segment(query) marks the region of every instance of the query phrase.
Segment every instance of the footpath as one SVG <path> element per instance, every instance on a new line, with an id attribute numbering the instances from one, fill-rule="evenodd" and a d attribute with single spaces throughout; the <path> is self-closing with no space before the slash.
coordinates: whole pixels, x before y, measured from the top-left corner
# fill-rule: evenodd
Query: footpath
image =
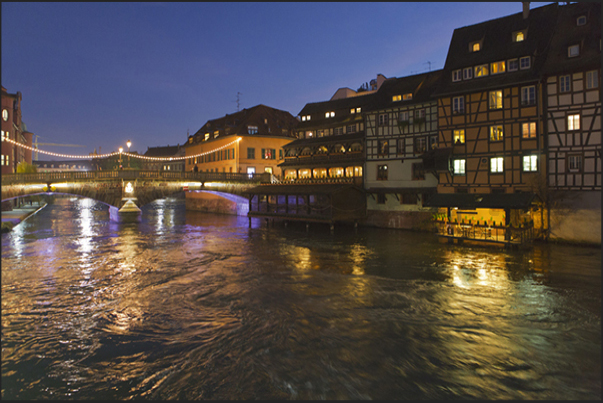
<path id="1" fill-rule="evenodd" d="M 32 202 L 32 204 L 26 204 L 14 209 L 10 211 L 1 211 L 2 231 L 3 233 L 12 230 L 13 227 L 26 219 L 30 216 L 36 213 L 47 205 L 43 202 Z"/>

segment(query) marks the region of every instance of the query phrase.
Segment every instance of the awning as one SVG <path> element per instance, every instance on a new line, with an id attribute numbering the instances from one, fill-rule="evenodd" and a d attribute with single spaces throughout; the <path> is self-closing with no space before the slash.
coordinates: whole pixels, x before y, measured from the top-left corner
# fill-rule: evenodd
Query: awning
<path id="1" fill-rule="evenodd" d="M 540 200 L 536 194 L 532 193 L 499 193 L 479 194 L 459 193 L 441 194 L 432 194 L 424 204 L 427 207 L 453 207 L 473 209 L 478 208 L 522 209 L 527 209 L 535 202 Z"/>

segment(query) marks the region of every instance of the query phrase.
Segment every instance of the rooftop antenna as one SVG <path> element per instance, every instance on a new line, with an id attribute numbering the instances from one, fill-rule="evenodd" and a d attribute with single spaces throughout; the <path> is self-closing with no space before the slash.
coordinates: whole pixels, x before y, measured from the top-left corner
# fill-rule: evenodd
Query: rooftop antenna
<path id="1" fill-rule="evenodd" d="M 243 95 L 241 94 L 243 93 L 237 92 L 237 113 L 240 109 L 240 102 L 239 95 Z"/>
<path id="2" fill-rule="evenodd" d="M 429 68 L 429 71 L 431 71 L 431 63 L 432 62 L 428 61 L 425 63 L 423 64 L 428 64 Z"/>

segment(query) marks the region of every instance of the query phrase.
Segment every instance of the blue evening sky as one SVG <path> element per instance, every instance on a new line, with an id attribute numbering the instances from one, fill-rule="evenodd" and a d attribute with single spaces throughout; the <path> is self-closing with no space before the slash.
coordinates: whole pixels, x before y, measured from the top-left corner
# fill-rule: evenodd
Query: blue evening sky
<path id="1" fill-rule="evenodd" d="M 39 142 L 85 145 L 81 148 L 44 146 L 39 148 L 59 153 L 85 155 L 97 149 L 104 153 L 115 151 L 130 138 L 133 150 L 143 153 L 150 147 L 182 144 L 207 121 L 237 111 L 237 92 L 240 110 L 261 104 L 287 111 L 296 117 L 306 103 L 328 100 L 341 87 L 356 89 L 377 76 L 400 77 L 443 68 L 453 29 L 521 12 L 522 2 L 477 2 L 455 3 L 444 2 L 224 3 L 91 3 L 1 2 L 2 85 L 11 93 L 21 91 L 23 119 L 29 131 L 40 136 Z M 548 3 L 530 3 L 530 8 L 539 7 Z"/>

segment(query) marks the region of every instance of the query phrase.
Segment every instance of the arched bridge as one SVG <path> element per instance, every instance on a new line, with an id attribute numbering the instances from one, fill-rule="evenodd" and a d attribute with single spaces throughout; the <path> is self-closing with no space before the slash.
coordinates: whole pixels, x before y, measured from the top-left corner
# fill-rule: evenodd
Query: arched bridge
<path id="1" fill-rule="evenodd" d="M 181 172 L 130 170 L 121 170 L 117 171 L 57 172 L 18 174 L 2 174 L 2 185 L 1 196 L 3 201 L 25 196 L 46 193 L 60 193 L 84 196 L 100 201 L 113 207 L 112 212 L 119 211 L 130 208 L 137 209 L 146 204 L 184 190 L 208 190 L 240 195 L 247 189 L 262 183 L 269 183 L 274 180 L 270 173 L 252 174 L 239 173 Z"/>

